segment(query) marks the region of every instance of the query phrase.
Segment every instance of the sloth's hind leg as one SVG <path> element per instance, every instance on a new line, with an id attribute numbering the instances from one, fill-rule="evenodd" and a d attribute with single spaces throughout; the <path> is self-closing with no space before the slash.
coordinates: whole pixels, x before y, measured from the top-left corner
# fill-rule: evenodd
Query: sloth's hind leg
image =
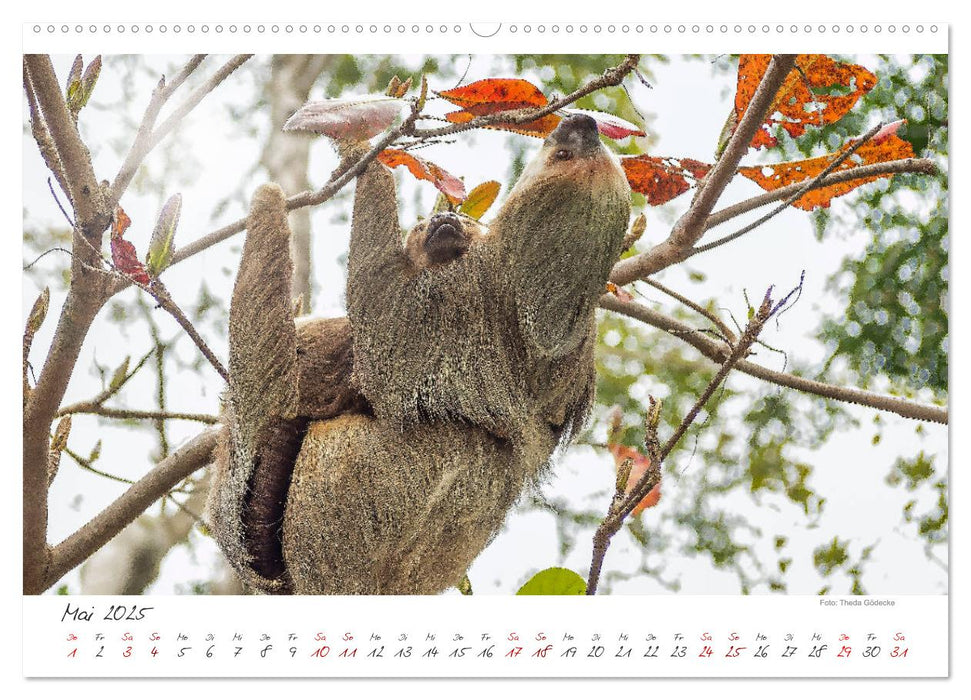
<path id="1" fill-rule="evenodd" d="M 247 234 L 231 303 L 229 339 L 229 385 L 225 415 L 226 428 L 215 469 L 208 510 L 214 535 L 243 581 L 264 592 L 285 592 L 288 586 L 282 563 L 279 532 L 293 464 L 307 423 L 296 416 L 298 403 L 296 337 L 290 295 L 292 271 L 285 199 L 278 185 L 263 185 L 254 194 L 247 224 Z"/>

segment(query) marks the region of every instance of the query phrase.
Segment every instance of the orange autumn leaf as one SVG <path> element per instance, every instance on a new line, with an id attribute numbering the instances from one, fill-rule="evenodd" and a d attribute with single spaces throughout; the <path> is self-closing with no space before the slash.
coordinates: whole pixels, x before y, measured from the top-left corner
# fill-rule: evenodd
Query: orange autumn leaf
<path id="1" fill-rule="evenodd" d="M 111 223 L 111 238 L 121 238 L 132 223 L 130 218 L 119 204 L 118 206 L 117 204 L 114 216 Z"/>
<path id="2" fill-rule="evenodd" d="M 739 173 L 751 180 L 767 191 L 812 179 L 818 175 L 837 158 L 853 146 L 856 140 L 848 143 L 835 153 L 814 158 L 771 165 L 739 168 Z M 888 125 L 882 129 L 869 141 L 861 146 L 832 172 L 836 173 L 856 167 L 915 157 L 911 144 L 896 135 L 896 130 L 905 122 L 901 120 Z M 873 175 L 827 186 L 807 193 L 794 202 L 793 206 L 807 211 L 820 207 L 829 207 L 832 199 L 845 194 L 862 185 L 889 175 Z"/>
<path id="3" fill-rule="evenodd" d="M 753 139 L 751 146 L 757 148 L 776 146 L 778 140 L 770 133 L 775 126 L 780 126 L 793 138 L 801 136 L 808 126 L 823 126 L 834 123 L 850 111 L 860 98 L 876 85 L 877 77 L 862 66 L 838 62 L 822 54 L 805 54 L 797 56 L 796 67 L 785 79 L 768 111 L 766 120 Z M 735 126 L 740 122 L 771 60 L 771 55 L 749 54 L 740 56 L 734 116 Z"/>
<path id="4" fill-rule="evenodd" d="M 612 444 L 607 447 L 614 458 L 617 470 L 624 464 L 625 460 L 630 459 L 633 464 L 627 482 L 626 493 L 629 494 L 651 465 L 650 459 L 635 449 L 624 445 Z M 659 481 L 635 507 L 632 511 L 632 515 L 637 516 L 647 508 L 652 507 L 659 502 L 661 495 L 661 485 Z"/>
<path id="5" fill-rule="evenodd" d="M 521 79 L 498 79 L 494 78 L 481 80 L 449 90 L 437 92 L 438 95 L 458 106 L 465 108 L 478 105 L 518 105 L 514 107 L 504 107 L 492 111 L 502 111 L 502 109 L 514 109 L 522 107 L 541 107 L 547 105 L 547 99 L 540 89 L 528 81 Z"/>
<path id="6" fill-rule="evenodd" d="M 532 121 L 520 124 L 516 124 L 509 122 L 497 122 L 486 126 L 484 128 L 497 129 L 539 138 L 545 138 L 554 130 L 562 119 L 553 113 Z M 497 109 L 484 105 L 476 105 L 466 110 L 446 113 L 445 118 L 449 121 L 455 123 L 466 123 L 473 120 L 476 116 L 481 116 L 511 109 L 518 109 L 532 106 L 530 105 L 519 105 L 503 106 Z"/>
<path id="7" fill-rule="evenodd" d="M 445 195 L 452 204 L 458 204 L 466 198 L 464 183 L 437 165 L 405 151 L 394 149 L 386 149 L 377 156 L 377 160 L 389 168 L 404 166 L 415 178 L 433 183 L 435 187 Z"/>
<path id="8" fill-rule="evenodd" d="M 621 163 L 632 190 L 644 195 L 652 206 L 663 204 L 686 192 L 692 185 L 689 179 L 696 181 L 705 175 L 711 166 L 696 160 L 641 155 L 621 159 Z"/>
<path id="9" fill-rule="evenodd" d="M 520 79 L 484 79 L 450 90 L 436 93 L 441 97 L 464 109 L 448 113 L 444 117 L 454 123 L 467 123 L 476 117 L 505 111 L 546 106 L 548 102 L 542 91 L 530 82 Z M 499 122 L 488 126 L 487 128 L 499 129 L 536 137 L 545 138 L 555 129 L 561 118 L 553 113 L 534 121 L 522 124 Z"/>

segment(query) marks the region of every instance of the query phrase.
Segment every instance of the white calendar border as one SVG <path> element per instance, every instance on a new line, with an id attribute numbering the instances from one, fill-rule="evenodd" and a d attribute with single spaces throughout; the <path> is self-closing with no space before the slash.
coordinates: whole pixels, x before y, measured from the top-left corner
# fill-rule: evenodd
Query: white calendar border
<path id="1" fill-rule="evenodd" d="M 716 687 L 704 682 L 695 683 L 692 687 L 703 692 L 716 692 L 721 697 L 750 697 L 753 691 L 773 697 L 785 692 L 787 698 L 816 695 L 820 692 L 859 692 L 863 689 L 858 682 L 834 681 L 823 684 L 794 684 L 770 680 L 720 684 Z M 198 681 L 146 684 L 121 680 L 108 683 L 101 687 L 116 694 L 137 693 L 140 698 L 171 697 L 173 693 L 190 691 L 212 692 L 214 686 Z M 692 4 L 666 5 L 650 8 L 650 14 L 662 21 L 667 17 L 688 20 L 716 17 L 725 12 L 725 3 L 709 0 L 697 0 Z M 879 692 L 882 698 L 911 697 L 925 688 L 931 689 L 937 698 L 953 696 L 941 683 L 902 683 L 892 680 L 871 680 L 866 682 L 866 692 Z M 900 0 L 886 0 L 880 3 L 880 17 L 925 17 L 932 14 L 934 19 L 943 19 L 950 10 L 949 5 L 933 0 L 918 7 Z M 2 30 L 11 54 L 2 71 L 10 93 L 20 83 L 16 55 L 20 51 L 21 22 L 31 19 L 22 15 L 7 22 Z M 147 19 L 161 10 L 150 5 L 109 0 L 83 11 L 99 15 L 96 19 L 142 16 Z M 77 18 L 79 5 L 65 0 L 49 0 L 42 5 L 20 5 L 10 12 L 30 13 L 43 21 L 50 19 Z M 817 17 L 847 16 L 860 19 L 872 17 L 872 7 L 854 7 L 832 0 L 819 0 L 811 5 L 811 14 Z M 489 4 L 486 19 L 545 12 L 546 8 L 503 0 L 495 0 Z M 14 574 L 3 579 L 8 620 L 14 620 L 23 611 L 19 577 Z M 558 692 L 559 697 L 588 697 L 599 690 L 589 684 L 572 681 L 548 681 L 545 686 Z M 171 0 L 161 9 L 170 15 L 186 18 L 199 13 L 200 3 L 183 0 Z M 770 8 L 774 19 L 787 19 L 810 10 L 806 5 L 780 4 Z M 446 16 L 457 11 L 454 3 L 441 0 L 430 0 L 422 5 L 431 16 Z M 16 489 L 9 489 L 8 522 L 16 531 L 20 521 L 20 496 Z M 966 59 L 968 51 L 951 53 L 956 75 L 964 75 L 971 68 Z M 955 633 L 951 650 L 954 659 L 962 659 L 969 650 L 965 637 Z M 650 685 L 651 692 L 683 692 L 683 682 L 661 681 Z M 326 9 L 326 13 L 351 19 L 356 12 L 349 3 Z M 380 0 L 374 12 L 375 16 L 400 14 L 399 6 Z M 351 682 L 335 682 L 326 686 L 330 692 L 345 690 L 357 693 L 364 686 Z M 962 92 L 956 92 L 950 101 L 955 113 L 966 113 L 969 106 Z M 466 692 L 466 687 L 450 680 L 435 684 L 436 692 Z M 220 682 L 220 692 L 242 692 L 252 681 Z M 960 322 L 953 322 L 952 347 L 964 345 L 967 337 Z M 9 339 L 5 346 L 9 366 L 19 355 L 19 339 Z M 952 387 L 967 387 L 966 372 L 958 366 L 953 368 Z M 16 663 L 16 654 L 8 654 L 4 660 L 5 678 L 19 676 L 19 667 L 14 671 L 11 662 Z M 609 686 L 611 693 L 630 692 L 633 688 L 643 689 L 632 682 L 620 681 Z M 971 156 L 964 139 L 956 139 L 954 153 L 959 161 Z M 947 31 L 958 45 L 968 32 L 958 23 Z M 953 201 L 952 225 L 958 225 L 965 219 L 959 201 Z M 963 598 L 953 598 L 955 619 L 968 612 Z M 954 557 L 952 570 L 957 581 L 966 570 L 962 561 Z M 961 416 L 961 392 L 957 391 L 952 403 L 952 415 Z M 20 122 L 20 115 L 8 110 L 6 132 L 14 133 L 9 127 Z M 19 443 L 18 430 L 5 431 L 16 454 Z M 217 16 L 229 5 L 216 2 L 204 10 Z M 20 211 L 12 207 L 8 209 L 9 224 L 18 225 Z M 5 392 L 13 405 L 18 394 L 11 374 L 9 391 Z M 27 689 L 23 678 L 10 684 L 14 692 Z M 954 249 L 954 264 L 967 257 L 960 246 Z M 7 305 L 8 325 L 16 319 L 15 305 Z M 963 488 L 961 480 L 955 479 L 952 483 L 952 498 Z M 15 537 L 12 558 L 19 563 L 19 538 Z M 954 282 L 954 298 L 959 301 L 961 282 L 959 276 Z M 961 175 L 959 169 L 953 173 L 952 185 L 959 188 Z M 298 688 L 311 689 L 309 685 L 290 683 L 286 686 L 295 692 Z M 19 265 L 18 255 L 7 256 L 9 266 Z M 19 188 L 19 170 L 12 175 L 12 187 Z M 964 666 L 954 665 L 954 673 L 965 677 Z M 377 683 L 371 688 L 389 690 L 387 683 Z M 956 430 L 955 446 L 963 447 Z M 30 692 L 36 694 L 39 686 L 33 682 Z M 515 686 L 535 691 L 536 685 Z M 961 521 L 960 514 L 952 517 L 952 531 L 954 521 Z M 513 683 L 503 683 L 500 688 L 512 688 Z M 56 693 L 68 692 L 62 684 Z M 17 280 L 16 275 L 6 275 L 7 280 Z M 950 454 L 960 455 L 960 449 Z M 490 46 L 489 51 L 501 50 Z"/>

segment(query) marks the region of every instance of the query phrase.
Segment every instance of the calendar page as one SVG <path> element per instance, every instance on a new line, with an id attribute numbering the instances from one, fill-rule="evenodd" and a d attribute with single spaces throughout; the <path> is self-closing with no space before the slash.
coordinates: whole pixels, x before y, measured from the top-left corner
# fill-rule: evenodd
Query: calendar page
<path id="1" fill-rule="evenodd" d="M 949 27 L 944 23 L 807 21 L 663 22 L 636 18 L 562 22 L 401 21 L 362 14 L 361 21 L 37 21 L 24 23 L 22 110 L 23 675 L 28 678 L 946 678 L 949 674 Z"/>

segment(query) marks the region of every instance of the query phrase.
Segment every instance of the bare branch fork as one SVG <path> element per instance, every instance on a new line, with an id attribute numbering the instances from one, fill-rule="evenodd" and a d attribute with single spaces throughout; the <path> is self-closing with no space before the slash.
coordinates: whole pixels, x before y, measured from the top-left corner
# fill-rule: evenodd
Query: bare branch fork
<path id="1" fill-rule="evenodd" d="M 765 293 L 762 303 L 752 316 L 737 342 L 732 345 L 718 372 L 682 420 L 674 432 L 662 447 L 657 432 L 660 415 L 660 404 L 651 397 L 649 410 L 646 420 L 647 427 L 646 448 L 650 466 L 633 487 L 628 489 L 629 468 L 622 468 L 619 473 L 613 498 L 606 516 L 594 534 L 593 543 L 593 553 L 586 592 L 589 596 L 596 593 L 605 556 L 612 538 L 622 527 L 626 519 L 636 507 L 660 481 L 664 461 L 681 439 L 730 372 L 747 354 L 768 320 L 782 309 L 799 288 L 794 289 L 780 301 L 773 303 L 770 289 Z"/>

